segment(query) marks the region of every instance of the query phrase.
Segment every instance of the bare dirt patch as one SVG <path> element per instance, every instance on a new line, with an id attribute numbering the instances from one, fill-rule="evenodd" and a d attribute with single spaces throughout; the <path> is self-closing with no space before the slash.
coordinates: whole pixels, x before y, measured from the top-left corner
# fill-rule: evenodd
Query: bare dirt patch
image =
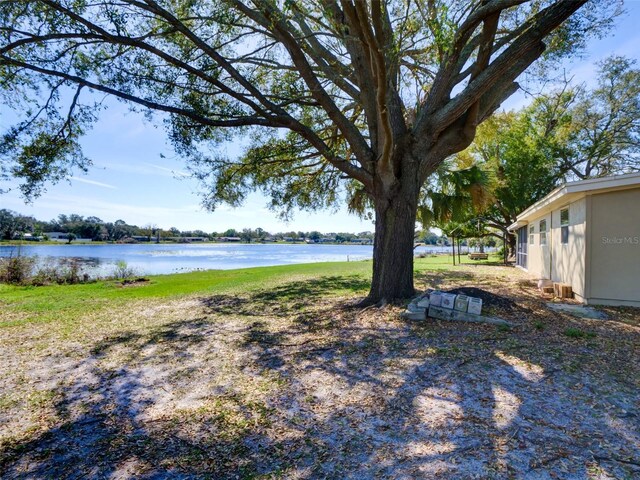
<path id="1" fill-rule="evenodd" d="M 126 279 L 116 283 L 122 287 L 132 287 L 145 285 L 149 283 L 151 281 L 148 279 L 143 277 L 139 277 L 139 278 L 130 279 Z"/>
<path id="2" fill-rule="evenodd" d="M 418 285 L 484 294 L 489 311 L 518 325 L 512 329 L 438 321 L 408 322 L 400 320 L 401 305 L 362 310 L 353 308 L 354 297 L 327 297 L 330 288 L 361 290 L 361 279 L 340 277 L 279 285 L 246 295 L 216 295 L 161 302 L 138 302 L 113 315 L 101 326 L 47 349 L 34 324 L 28 337 L 17 330 L 0 341 L 1 357 L 8 360 L 0 377 L 0 477 L 5 478 L 531 478 L 636 478 L 640 473 L 640 310 L 607 308 L 608 320 L 579 319 L 549 310 L 531 283 L 511 268 L 473 266 L 420 276 Z"/>

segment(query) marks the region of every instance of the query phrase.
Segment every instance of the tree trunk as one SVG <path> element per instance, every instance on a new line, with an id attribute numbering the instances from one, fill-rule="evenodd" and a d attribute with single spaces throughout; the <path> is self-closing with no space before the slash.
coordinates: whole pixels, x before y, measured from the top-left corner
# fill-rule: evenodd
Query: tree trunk
<path id="1" fill-rule="evenodd" d="M 509 233 L 507 235 L 507 245 L 509 254 L 509 258 L 515 258 L 516 256 L 516 251 L 517 247 L 516 243 L 517 239 L 516 235 Z M 528 238 L 527 241 L 528 243 Z"/>
<path id="2" fill-rule="evenodd" d="M 373 275 L 370 293 L 365 302 L 372 303 L 390 302 L 396 300 L 410 297 L 415 293 L 413 285 L 413 266 L 414 236 L 417 207 L 417 193 L 414 199 L 409 199 L 405 196 L 399 194 L 392 199 L 375 198 L 375 230 L 373 260 Z"/>

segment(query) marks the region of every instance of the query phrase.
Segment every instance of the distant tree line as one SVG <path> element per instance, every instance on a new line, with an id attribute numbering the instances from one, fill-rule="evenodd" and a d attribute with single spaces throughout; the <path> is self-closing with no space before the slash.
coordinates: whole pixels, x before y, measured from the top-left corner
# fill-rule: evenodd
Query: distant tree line
<path id="1" fill-rule="evenodd" d="M 44 237 L 46 233 L 57 232 L 66 234 L 72 239 L 81 238 L 96 241 L 118 242 L 135 241 L 188 241 L 194 239 L 214 241 L 220 239 L 231 239 L 244 242 L 287 241 L 304 241 L 319 242 L 328 241 L 338 243 L 358 242 L 368 243 L 373 241 L 373 232 L 352 233 L 346 232 L 322 233 L 318 231 L 292 231 L 272 233 L 261 228 L 229 229 L 217 232 L 206 232 L 200 229 L 190 230 L 180 230 L 175 227 L 164 229 L 152 224 L 141 226 L 129 224 L 123 220 L 107 222 L 95 216 L 84 216 L 76 214 L 61 214 L 56 218 L 49 221 L 44 221 L 6 209 L 0 209 L 0 240 L 9 240 L 23 238 L 27 236 L 33 238 Z M 442 244 L 442 239 L 433 233 L 436 237 L 424 243 Z"/>

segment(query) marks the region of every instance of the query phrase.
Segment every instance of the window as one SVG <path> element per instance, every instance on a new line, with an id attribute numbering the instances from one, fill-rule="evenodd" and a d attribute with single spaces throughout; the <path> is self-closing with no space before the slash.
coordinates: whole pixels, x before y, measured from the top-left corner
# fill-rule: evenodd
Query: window
<path id="1" fill-rule="evenodd" d="M 561 238 L 561 244 L 568 244 L 569 234 L 569 208 L 560 211 Z"/>
<path id="2" fill-rule="evenodd" d="M 547 245 L 547 225 L 546 218 L 545 220 L 541 220 L 539 223 L 540 239 L 540 245 Z"/>
<path id="3" fill-rule="evenodd" d="M 535 227 L 534 225 L 530 225 L 529 230 L 529 244 L 532 245 L 535 243 L 534 240 Z"/>

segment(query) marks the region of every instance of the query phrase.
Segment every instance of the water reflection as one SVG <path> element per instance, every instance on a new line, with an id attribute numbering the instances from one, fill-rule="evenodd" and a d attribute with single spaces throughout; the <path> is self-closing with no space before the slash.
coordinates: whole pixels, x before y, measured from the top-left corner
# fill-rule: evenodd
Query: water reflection
<path id="1" fill-rule="evenodd" d="M 358 261 L 372 258 L 373 247 L 368 245 L 276 244 L 195 244 L 194 245 L 152 244 L 117 245 L 112 244 L 90 245 L 46 245 L 0 246 L 0 258 L 18 254 L 30 256 L 37 256 L 40 262 L 60 260 L 68 265 L 72 262 L 79 262 L 85 271 L 93 276 L 112 274 L 118 261 L 123 261 L 139 275 L 161 274 L 212 269 L 229 269 L 304 263 L 335 261 Z M 426 253 L 447 250 L 443 247 L 418 247 L 414 253 Z"/>
<path id="2" fill-rule="evenodd" d="M 50 262 L 57 262 L 61 266 L 66 267 L 74 265 L 78 265 L 83 268 L 87 268 L 90 269 L 94 268 L 98 268 L 105 263 L 104 260 L 98 257 L 81 257 L 77 256 L 65 257 L 55 257 L 49 256 L 44 258 L 45 261 Z"/>

